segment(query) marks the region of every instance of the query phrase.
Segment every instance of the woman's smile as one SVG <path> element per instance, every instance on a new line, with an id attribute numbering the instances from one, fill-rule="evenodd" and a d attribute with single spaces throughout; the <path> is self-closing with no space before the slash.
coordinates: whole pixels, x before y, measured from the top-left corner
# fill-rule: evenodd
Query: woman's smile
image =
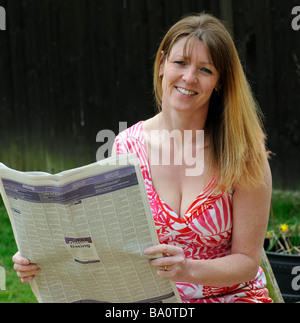
<path id="1" fill-rule="evenodd" d="M 219 74 L 212 61 L 208 50 L 202 41 L 197 41 L 194 43 L 188 43 L 185 36 L 175 43 L 170 53 L 161 64 L 160 69 L 160 73 L 162 76 L 162 87 L 163 91 L 162 100 L 162 108 L 180 111 L 187 111 L 191 112 L 199 109 L 207 111 L 212 93 L 216 86 L 219 80 Z"/>
<path id="2" fill-rule="evenodd" d="M 185 96 L 190 97 L 192 97 L 198 94 L 198 92 L 197 92 L 180 87 L 176 86 L 175 87 L 177 91 Z"/>

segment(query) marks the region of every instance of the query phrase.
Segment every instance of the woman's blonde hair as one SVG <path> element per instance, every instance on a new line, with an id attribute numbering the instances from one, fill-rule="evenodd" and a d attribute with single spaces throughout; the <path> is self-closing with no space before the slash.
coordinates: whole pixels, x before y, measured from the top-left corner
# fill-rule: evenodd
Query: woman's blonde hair
<path id="1" fill-rule="evenodd" d="M 253 95 L 242 66 L 235 46 L 231 36 L 222 22 L 210 14 L 201 13 L 183 18 L 170 29 L 162 41 L 157 53 L 154 68 L 154 89 L 157 105 L 160 111 L 162 102 L 162 80 L 159 74 L 161 65 L 170 53 L 173 46 L 179 39 L 187 36 L 186 47 L 195 41 L 203 41 L 209 51 L 213 63 L 220 74 L 219 91 L 214 91 L 211 98 L 205 129 L 205 134 L 209 136 L 212 149 L 212 164 L 218 171 L 218 188 L 223 191 L 231 189 L 237 184 L 250 188 L 264 184 L 264 172 L 266 160 L 265 139 L 262 122 L 262 115 Z"/>

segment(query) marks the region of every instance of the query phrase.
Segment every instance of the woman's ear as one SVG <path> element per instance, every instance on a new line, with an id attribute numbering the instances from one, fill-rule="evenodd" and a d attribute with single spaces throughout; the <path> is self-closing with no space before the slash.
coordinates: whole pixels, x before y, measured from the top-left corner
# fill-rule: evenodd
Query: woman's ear
<path id="1" fill-rule="evenodd" d="M 215 87 L 215 91 L 218 92 L 221 90 L 222 86 L 221 82 L 219 80 Z"/>
<path id="2" fill-rule="evenodd" d="M 165 55 L 164 51 L 161 51 L 160 62 L 159 75 L 162 79 L 164 72 L 165 56 Z"/>

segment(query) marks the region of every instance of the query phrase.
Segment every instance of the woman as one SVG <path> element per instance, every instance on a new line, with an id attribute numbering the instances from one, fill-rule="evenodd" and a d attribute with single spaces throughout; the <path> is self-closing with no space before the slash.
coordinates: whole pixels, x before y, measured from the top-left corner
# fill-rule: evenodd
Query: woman
<path id="1" fill-rule="evenodd" d="M 151 265 L 157 268 L 157 275 L 174 281 L 184 302 L 272 302 L 268 295 L 264 273 L 259 266 L 268 219 L 272 183 L 265 145 L 265 138 L 256 104 L 247 81 L 231 36 L 219 20 L 208 14 L 188 16 L 181 20 L 170 29 L 163 40 L 157 53 L 154 70 L 154 89 L 159 112 L 154 118 L 139 123 L 119 134 L 115 142 L 113 152 L 119 154 L 134 152 L 138 155 L 160 243 L 144 251 L 148 255 L 161 253 L 165 256 L 151 261 Z M 15 268 L 23 281 L 30 281 L 38 271 L 37 265 L 30 265 L 19 253 L 14 256 Z M 204 157 L 196 162 L 200 170 L 186 176 L 191 165 L 184 158 L 187 152 Z M 168 157 L 169 164 L 158 162 L 157 153 Z M 199 130 L 204 130 L 205 140 L 199 145 L 198 138 Z M 187 130 L 191 136 L 184 138 Z"/>

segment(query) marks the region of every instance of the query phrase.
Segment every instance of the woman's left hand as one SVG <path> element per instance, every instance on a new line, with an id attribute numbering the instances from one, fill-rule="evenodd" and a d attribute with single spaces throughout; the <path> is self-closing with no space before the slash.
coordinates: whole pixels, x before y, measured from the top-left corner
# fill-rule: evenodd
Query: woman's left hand
<path id="1" fill-rule="evenodd" d="M 163 257 L 161 258 L 154 259 L 150 261 L 150 265 L 158 268 L 157 275 L 162 278 L 167 278 L 175 282 L 183 282 L 187 281 L 188 273 L 189 275 L 188 268 L 188 263 L 182 248 L 170 245 L 161 244 L 159 245 L 147 248 L 144 252 L 147 255 L 163 254 Z"/>

